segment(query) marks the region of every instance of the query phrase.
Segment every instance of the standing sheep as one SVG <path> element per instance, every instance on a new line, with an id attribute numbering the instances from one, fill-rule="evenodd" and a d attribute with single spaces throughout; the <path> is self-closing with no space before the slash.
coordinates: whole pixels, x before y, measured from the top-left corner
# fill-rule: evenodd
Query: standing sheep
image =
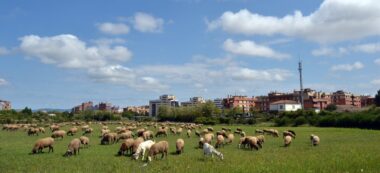
<path id="1" fill-rule="evenodd" d="M 38 153 L 42 153 L 42 150 L 45 148 L 49 147 L 49 154 L 51 150 L 53 153 L 54 151 L 53 147 L 54 141 L 54 139 L 50 137 L 45 137 L 47 138 L 44 138 L 37 140 L 32 150 L 32 152 L 33 154 Z"/>
<path id="2" fill-rule="evenodd" d="M 90 142 L 89 138 L 85 136 L 82 136 L 78 139 L 80 139 L 82 145 L 86 146 L 86 149 L 88 147 Z"/>
<path id="3" fill-rule="evenodd" d="M 70 136 L 74 136 L 78 130 L 76 127 L 73 127 L 69 129 L 67 133 L 67 136 L 72 135 Z"/>
<path id="4" fill-rule="evenodd" d="M 176 153 L 179 154 L 183 153 L 184 149 L 184 144 L 185 146 L 184 140 L 180 138 L 181 139 L 177 139 L 176 144 Z"/>
<path id="5" fill-rule="evenodd" d="M 139 148 L 140 143 L 144 142 L 144 139 L 142 137 L 138 137 L 138 138 L 134 140 L 132 151 L 132 154 L 135 154 L 137 150 L 138 146 Z"/>
<path id="6" fill-rule="evenodd" d="M 118 155 L 122 155 L 130 153 L 132 154 L 133 151 L 132 150 L 134 142 L 134 139 L 133 138 L 129 138 L 125 140 L 124 141 L 121 145 L 119 150 Z"/>
<path id="7" fill-rule="evenodd" d="M 91 134 L 93 131 L 93 129 L 92 128 L 88 128 L 84 131 L 83 135 Z"/>
<path id="8" fill-rule="evenodd" d="M 187 130 L 187 135 L 189 139 L 191 136 L 191 130 L 189 130 L 191 129 Z"/>
<path id="9" fill-rule="evenodd" d="M 167 157 L 167 154 L 169 149 L 169 145 L 167 141 L 161 141 L 159 142 L 158 142 L 152 145 L 149 151 L 148 158 L 149 161 L 151 161 L 153 156 L 155 158 L 157 154 L 161 153 L 162 154 L 161 159 L 165 156 Z"/>
<path id="10" fill-rule="evenodd" d="M 75 156 L 78 153 L 79 156 L 79 152 L 81 143 L 80 139 L 76 138 L 74 139 L 69 143 L 67 152 L 63 155 L 66 156 L 70 156 L 74 154 Z"/>
<path id="11" fill-rule="evenodd" d="M 148 150 L 149 151 L 152 145 L 156 143 L 155 142 L 151 140 L 146 140 L 148 141 L 145 141 L 139 144 L 139 145 L 136 151 L 133 155 L 133 157 L 135 160 L 139 160 L 138 159 L 141 153 L 142 157 L 142 160 L 144 160 L 145 156 L 145 152 Z"/>
<path id="12" fill-rule="evenodd" d="M 62 140 L 63 138 L 66 133 L 64 130 L 57 130 L 56 132 L 55 130 L 51 136 L 52 138 L 56 138 L 60 137 Z"/>
<path id="13" fill-rule="evenodd" d="M 223 154 L 215 149 L 213 146 L 207 143 L 206 142 L 203 146 L 203 151 L 205 156 L 210 155 L 211 155 L 212 159 L 213 157 L 214 153 L 216 155 L 222 160 L 224 159 Z"/>
<path id="14" fill-rule="evenodd" d="M 310 138 L 312 146 L 316 146 L 319 145 L 320 141 L 320 138 L 317 136 L 313 134 L 311 134 Z"/>
<path id="15" fill-rule="evenodd" d="M 224 145 L 224 139 L 223 135 L 218 135 L 217 138 L 216 145 L 215 143 L 215 148 L 219 148 L 219 147 Z"/>
<path id="16" fill-rule="evenodd" d="M 231 133 L 227 135 L 227 143 L 231 144 L 233 142 L 234 138 L 234 134 L 232 133 Z"/>
<path id="17" fill-rule="evenodd" d="M 287 147 L 291 144 L 292 140 L 292 137 L 290 136 L 285 136 L 284 139 L 284 146 Z"/>

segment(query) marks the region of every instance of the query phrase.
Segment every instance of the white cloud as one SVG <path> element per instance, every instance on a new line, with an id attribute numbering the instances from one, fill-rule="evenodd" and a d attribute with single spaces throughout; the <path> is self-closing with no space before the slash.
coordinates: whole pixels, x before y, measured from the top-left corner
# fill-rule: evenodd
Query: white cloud
<path id="1" fill-rule="evenodd" d="M 83 69 L 103 67 L 111 62 L 128 61 L 132 56 L 132 54 L 128 48 L 121 46 L 117 46 L 111 47 L 107 45 L 95 46 L 87 46 L 86 43 L 80 40 L 74 35 L 67 34 L 65 35 L 60 35 L 49 37 L 41 37 L 34 35 L 30 35 L 20 38 L 21 42 L 20 48 L 22 52 L 26 55 L 31 57 L 35 57 L 41 60 L 41 62 L 48 64 L 54 64 L 60 67 L 67 68 L 85 68 Z"/>
<path id="2" fill-rule="evenodd" d="M 323 47 L 321 48 L 312 50 L 311 54 L 314 56 L 341 56 L 345 54 L 348 54 L 349 53 L 349 49 L 343 47 L 335 48 Z"/>
<path id="3" fill-rule="evenodd" d="M 358 70 L 364 68 L 364 65 L 360 62 L 356 62 L 352 64 L 345 64 L 335 65 L 331 67 L 331 70 L 334 71 L 347 71 Z"/>
<path id="4" fill-rule="evenodd" d="M 371 83 L 371 84 L 375 85 L 379 85 L 380 87 L 380 79 L 374 79 L 376 80 L 372 80 Z"/>
<path id="5" fill-rule="evenodd" d="M 4 79 L 0 78 L 0 86 L 7 85 L 9 83 Z"/>
<path id="6" fill-rule="evenodd" d="M 380 43 L 366 43 L 368 44 L 363 44 L 357 45 L 351 48 L 354 50 L 354 51 L 366 53 L 375 53 L 380 52 Z"/>
<path id="7" fill-rule="evenodd" d="M 141 32 L 161 32 L 163 29 L 164 20 L 161 18 L 155 18 L 155 17 L 151 15 L 146 13 L 145 13 L 140 12 L 136 13 L 133 20 L 134 26 L 135 29 Z"/>
<path id="8" fill-rule="evenodd" d="M 238 42 L 236 42 L 232 39 L 228 39 L 224 42 L 223 46 L 224 50 L 231 53 L 239 55 L 243 55 L 257 57 L 263 57 L 267 58 L 280 59 L 288 58 L 291 57 L 287 54 L 279 53 L 266 46 L 261 45 L 257 44 L 253 41 L 246 40 Z"/>
<path id="9" fill-rule="evenodd" d="M 375 60 L 374 59 L 374 63 L 378 65 L 380 65 L 380 58 L 379 58 Z"/>
<path id="10" fill-rule="evenodd" d="M 270 36 L 278 34 L 289 36 L 295 36 L 322 43 L 335 42 L 359 39 L 371 36 L 376 36 L 380 35 L 380 11 L 380 7 L 377 0 L 363 0 L 359 1 L 355 0 L 324 0 L 318 9 L 309 15 L 305 16 L 299 11 L 295 11 L 294 14 L 290 14 L 280 18 L 273 16 L 266 16 L 251 12 L 247 9 L 243 9 L 236 13 L 229 11 L 225 12 L 217 19 L 207 23 L 209 31 L 219 28 L 231 33 L 250 35 L 265 35 Z"/>
<path id="11" fill-rule="evenodd" d="M 264 70 L 257 70 L 246 68 L 231 68 L 230 71 L 232 78 L 236 79 L 237 80 L 252 80 L 271 81 L 283 81 L 288 78 L 292 74 L 289 71 L 285 70 L 276 69 Z"/>
<path id="12" fill-rule="evenodd" d="M 117 35 L 124 34 L 128 34 L 130 30 L 129 26 L 125 25 L 127 24 L 119 23 L 115 23 L 105 22 L 107 23 L 102 23 L 97 26 L 100 31 L 107 34 Z"/>
<path id="13" fill-rule="evenodd" d="M 9 53 L 9 49 L 8 51 L 5 47 L 0 47 L 0 56 L 5 55 Z"/>

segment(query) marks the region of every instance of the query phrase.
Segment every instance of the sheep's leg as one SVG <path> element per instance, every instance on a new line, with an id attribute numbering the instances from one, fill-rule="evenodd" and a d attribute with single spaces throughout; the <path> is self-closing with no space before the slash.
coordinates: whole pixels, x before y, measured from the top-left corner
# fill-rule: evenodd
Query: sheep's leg
<path id="1" fill-rule="evenodd" d="M 258 142 L 258 145 L 261 149 L 262 147 L 261 142 Z"/>
<path id="2" fill-rule="evenodd" d="M 145 149 L 143 149 L 142 156 L 142 160 L 144 160 L 145 154 Z"/>

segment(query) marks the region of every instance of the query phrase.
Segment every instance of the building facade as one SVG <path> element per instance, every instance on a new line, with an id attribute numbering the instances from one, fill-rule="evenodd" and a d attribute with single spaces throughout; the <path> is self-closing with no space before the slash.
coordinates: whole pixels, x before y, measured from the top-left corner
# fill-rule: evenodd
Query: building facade
<path id="1" fill-rule="evenodd" d="M 188 100 L 190 101 L 182 102 L 181 101 L 181 106 L 192 106 L 203 103 L 207 102 L 202 98 L 204 97 L 193 97 Z"/>
<path id="2" fill-rule="evenodd" d="M 353 93 L 342 91 L 344 90 L 338 90 L 332 94 L 331 99 L 332 104 L 339 105 L 350 105 L 354 107 L 360 108 L 361 106 L 361 97 L 353 94 Z"/>
<path id="3" fill-rule="evenodd" d="M 230 109 L 238 107 L 242 109 L 245 113 L 249 112 L 250 110 L 255 108 L 255 99 L 254 97 L 240 96 L 228 96 L 227 98 L 223 99 L 223 103 L 225 108 Z"/>
<path id="4" fill-rule="evenodd" d="M 91 101 L 87 101 L 89 102 L 83 102 L 83 103 L 79 105 L 74 107 L 73 109 L 72 107 L 72 111 L 73 113 L 77 113 L 87 110 L 92 110 L 94 109 L 93 102 Z"/>
<path id="5" fill-rule="evenodd" d="M 10 101 L 0 100 L 0 110 L 11 110 L 12 109 L 11 102 Z"/>
<path id="6" fill-rule="evenodd" d="M 275 102 L 271 103 L 270 104 L 270 111 L 286 112 L 289 111 L 296 111 L 300 109 L 302 109 L 301 106 L 301 104 L 295 101 L 291 100 L 282 100 L 278 101 Z"/>
<path id="7" fill-rule="evenodd" d="M 127 112 L 128 111 L 136 113 L 140 115 L 148 115 L 149 113 L 149 105 L 145 105 L 143 106 L 129 106 L 123 109 L 123 112 Z"/>
<path id="8" fill-rule="evenodd" d="M 149 103 L 149 116 L 152 117 L 156 117 L 158 114 L 159 107 L 162 106 L 178 107 L 179 106 L 179 102 L 178 101 L 174 95 L 170 95 L 164 94 L 166 95 L 161 95 L 158 100 L 150 100 Z"/>
<path id="9" fill-rule="evenodd" d="M 222 109 L 224 109 L 223 100 L 224 99 L 218 98 L 217 98 L 213 100 L 213 102 L 217 108 Z"/>

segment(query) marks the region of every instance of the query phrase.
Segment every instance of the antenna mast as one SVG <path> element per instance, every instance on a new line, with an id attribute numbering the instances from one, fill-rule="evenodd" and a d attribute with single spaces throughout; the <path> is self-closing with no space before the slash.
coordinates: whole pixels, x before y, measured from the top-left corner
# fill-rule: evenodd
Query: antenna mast
<path id="1" fill-rule="evenodd" d="M 300 98 L 301 107 L 302 111 L 304 109 L 304 105 L 303 92 L 303 85 L 302 70 L 302 62 L 300 58 L 299 62 L 299 66 L 298 71 L 299 69 L 300 88 L 300 96 L 299 100 Z"/>

